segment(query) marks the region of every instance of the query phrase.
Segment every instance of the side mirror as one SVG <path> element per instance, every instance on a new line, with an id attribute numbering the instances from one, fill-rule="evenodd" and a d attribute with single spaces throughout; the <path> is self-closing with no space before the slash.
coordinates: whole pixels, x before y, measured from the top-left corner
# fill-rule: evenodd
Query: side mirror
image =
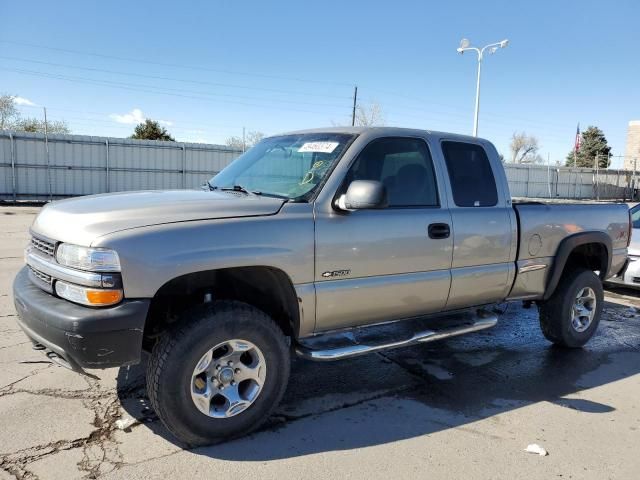
<path id="1" fill-rule="evenodd" d="M 386 187 L 380 181 L 366 180 L 354 180 L 349 186 L 346 193 L 339 198 L 337 203 L 339 208 L 345 210 L 372 209 L 380 209 L 388 207 L 388 203 Z"/>

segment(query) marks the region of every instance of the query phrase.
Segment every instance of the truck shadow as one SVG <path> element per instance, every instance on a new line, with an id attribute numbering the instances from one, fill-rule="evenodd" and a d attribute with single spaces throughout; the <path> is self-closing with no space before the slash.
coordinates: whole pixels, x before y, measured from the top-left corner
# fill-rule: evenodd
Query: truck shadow
<path id="1" fill-rule="evenodd" d="M 542 336 L 538 326 L 536 309 L 525 310 L 512 304 L 502 316 L 498 326 L 488 331 L 432 344 L 326 364 L 294 360 L 290 382 L 282 404 L 262 428 L 250 436 L 222 444 L 191 450 L 196 454 L 233 461 L 262 461 L 295 457 L 330 451 L 342 451 L 389 443 L 462 427 L 471 423 L 541 402 L 548 402 L 580 412 L 586 417 L 615 411 L 615 406 L 574 397 L 583 390 L 605 385 L 640 373 L 640 316 L 629 307 L 607 302 L 599 333 L 584 349 L 566 350 L 551 346 Z M 143 427 L 177 445 L 176 441 L 152 415 L 141 387 L 142 369 L 137 374 L 132 370 L 125 381 L 123 370 L 118 378 L 118 389 L 123 407 L 131 415 L 144 421 Z M 541 428 L 546 420 L 541 418 Z"/>

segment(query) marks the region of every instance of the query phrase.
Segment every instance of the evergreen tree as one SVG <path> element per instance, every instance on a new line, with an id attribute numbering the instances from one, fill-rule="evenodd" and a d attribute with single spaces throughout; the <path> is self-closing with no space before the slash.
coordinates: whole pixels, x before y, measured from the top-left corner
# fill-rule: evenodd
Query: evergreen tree
<path id="1" fill-rule="evenodd" d="M 581 133 L 581 141 L 579 150 L 575 154 L 575 165 L 579 167 L 595 168 L 595 159 L 598 158 L 598 164 L 599 168 L 608 168 L 610 161 L 611 148 L 608 144 L 605 135 L 598 127 L 590 126 Z M 567 155 L 566 166 L 574 166 L 574 152 L 573 150 Z"/>
<path id="2" fill-rule="evenodd" d="M 142 123 L 138 124 L 135 128 L 134 133 L 130 138 L 134 139 L 149 140 L 172 141 L 176 140 L 169 134 L 165 128 L 161 126 L 157 121 L 147 119 Z"/>

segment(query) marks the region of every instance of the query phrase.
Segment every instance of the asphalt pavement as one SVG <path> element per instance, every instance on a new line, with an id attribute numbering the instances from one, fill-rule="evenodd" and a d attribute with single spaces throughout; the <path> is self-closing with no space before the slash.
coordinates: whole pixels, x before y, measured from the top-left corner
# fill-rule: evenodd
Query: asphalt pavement
<path id="1" fill-rule="evenodd" d="M 606 304 L 598 335 L 583 349 L 567 351 L 550 346 L 539 330 L 536 308 L 524 309 L 518 304 L 505 305 L 496 329 L 431 344 L 325 364 L 294 359 L 290 383 L 282 404 L 263 428 L 248 437 L 207 448 L 187 449 L 170 437 L 149 406 L 144 387 L 144 366 L 96 371 L 97 379 L 83 376 L 51 364 L 41 352 L 35 351 L 16 325 L 10 282 L 23 263 L 23 249 L 28 240 L 28 228 L 39 208 L 0 206 L 0 479 L 147 478 L 430 478 L 579 479 L 638 478 L 640 470 L 640 338 L 640 293 L 617 289 L 606 293 Z M 526 446 L 535 442 L 548 451 L 548 457 L 524 452 Z M 131 424 L 125 429 L 118 428 L 120 421 Z"/>

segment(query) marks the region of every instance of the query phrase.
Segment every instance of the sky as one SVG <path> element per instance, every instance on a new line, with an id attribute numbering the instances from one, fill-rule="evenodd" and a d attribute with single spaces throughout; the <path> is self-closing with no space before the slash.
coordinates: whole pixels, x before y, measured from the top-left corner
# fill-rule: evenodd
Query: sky
<path id="1" fill-rule="evenodd" d="M 439 2 L 417 1 L 269 1 L 215 0 L 186 2 L 76 1 L 53 2 L 36 0 L 28 2 L 3 1 L 0 35 L 0 93 L 16 94 L 22 115 L 42 117 L 45 106 L 50 120 L 66 120 L 73 133 L 121 137 L 130 136 L 136 123 L 148 118 L 160 121 L 178 141 L 222 143 L 230 136 L 241 136 L 243 128 L 271 134 L 298 129 L 350 123 L 354 86 L 362 105 L 380 104 L 386 124 L 470 134 L 473 124 L 477 59 L 474 53 L 457 54 L 456 49 L 464 36 L 476 47 L 509 38 L 509 46 L 483 58 L 479 135 L 492 141 L 508 159 L 511 134 L 523 131 L 538 138 L 542 158 L 562 162 L 573 147 L 577 125 L 601 127 L 613 149 L 613 168 L 622 164 L 628 121 L 640 119 L 639 2 L 635 0 L 601 1 L 473 1 Z"/>

